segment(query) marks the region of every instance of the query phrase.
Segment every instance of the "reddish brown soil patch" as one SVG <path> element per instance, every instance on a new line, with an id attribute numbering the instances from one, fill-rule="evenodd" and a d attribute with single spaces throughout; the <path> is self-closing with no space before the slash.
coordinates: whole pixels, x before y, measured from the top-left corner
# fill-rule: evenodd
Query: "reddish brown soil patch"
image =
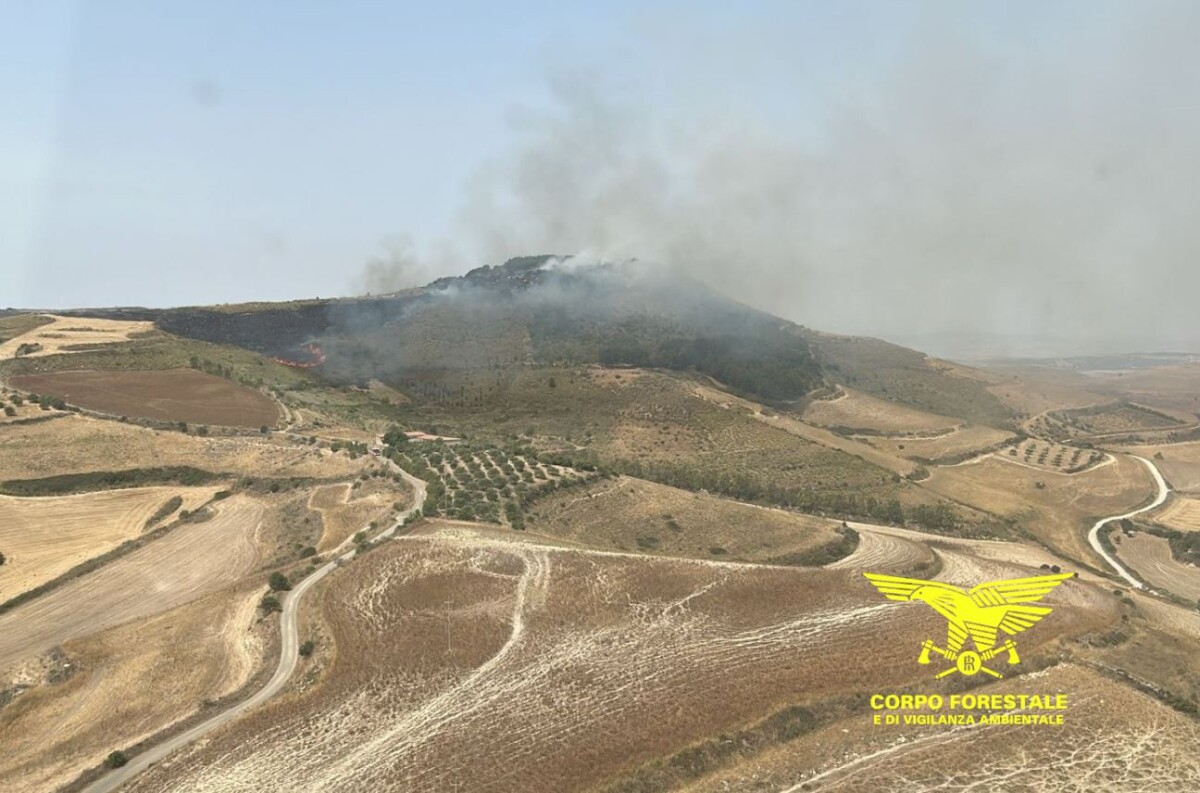
<path id="1" fill-rule="evenodd" d="M 274 426 L 278 420 L 277 408 L 269 398 L 257 392 L 215 376 L 189 369 L 145 371 L 68 371 L 11 377 L 12 385 L 26 391 L 59 397 L 71 404 L 88 409 L 126 416 L 202 424 L 255 427 L 263 425 Z"/>

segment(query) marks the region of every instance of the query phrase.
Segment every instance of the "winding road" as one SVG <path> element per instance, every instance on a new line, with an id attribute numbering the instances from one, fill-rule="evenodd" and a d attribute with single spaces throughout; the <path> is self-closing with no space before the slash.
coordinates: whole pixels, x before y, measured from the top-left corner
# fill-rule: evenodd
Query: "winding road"
<path id="1" fill-rule="evenodd" d="M 1165 502 L 1170 492 L 1170 488 L 1156 465 L 1149 459 L 1135 455 L 1130 455 L 1146 466 L 1154 479 L 1158 489 L 1157 495 L 1148 505 L 1124 514 L 1101 519 L 1094 524 L 1088 534 L 1088 539 L 1091 546 L 1108 564 L 1111 568 L 1131 585 L 1138 589 L 1145 589 L 1145 585 L 1141 582 L 1111 554 L 1104 548 L 1099 539 L 1099 532 L 1106 524 L 1126 519 L 1153 510 Z"/>
<path id="2" fill-rule="evenodd" d="M 109 772 L 83 789 L 83 793 L 110 793 L 168 755 L 263 704 L 281 691 L 294 673 L 299 661 L 299 632 L 297 621 L 300 605 L 306 593 L 340 564 L 353 559 L 357 552 L 351 536 L 334 550 L 332 559 L 306 577 L 283 597 L 280 621 L 281 653 L 276 671 L 264 687 L 247 699 L 132 758 L 125 766 Z M 391 538 L 408 517 L 422 510 L 426 496 L 426 483 L 396 467 L 399 473 L 414 489 L 413 505 L 398 516 L 392 524 L 375 536 L 374 541 Z"/>

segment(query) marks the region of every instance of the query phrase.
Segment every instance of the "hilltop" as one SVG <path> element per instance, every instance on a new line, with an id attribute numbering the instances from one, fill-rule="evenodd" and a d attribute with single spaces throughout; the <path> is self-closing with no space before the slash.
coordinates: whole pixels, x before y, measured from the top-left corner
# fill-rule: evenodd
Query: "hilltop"
<path id="1" fill-rule="evenodd" d="M 112 309 L 79 313 L 87 315 L 154 322 L 159 329 L 178 336 L 244 348 L 271 356 L 305 358 L 304 345 L 317 342 L 328 355 L 321 374 L 340 383 L 376 379 L 420 395 L 479 388 L 483 378 L 492 383 L 523 367 L 590 364 L 643 367 L 699 374 L 738 394 L 778 407 L 796 406 L 837 382 L 919 409 L 997 426 L 1009 423 L 1012 413 L 986 388 L 992 383 L 972 370 L 942 364 L 916 351 L 872 339 L 824 334 L 731 300 L 681 272 L 638 261 L 581 263 L 568 257 L 542 255 L 513 258 L 498 266 L 483 265 L 460 276 L 442 277 L 422 287 L 386 295 L 167 309 Z M 469 377 L 470 372 L 491 372 L 490 378 Z"/>

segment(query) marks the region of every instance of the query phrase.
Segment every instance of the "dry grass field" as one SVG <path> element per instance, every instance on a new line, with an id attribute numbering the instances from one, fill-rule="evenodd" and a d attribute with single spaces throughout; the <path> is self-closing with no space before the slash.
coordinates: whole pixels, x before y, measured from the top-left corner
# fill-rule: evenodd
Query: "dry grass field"
<path id="1" fill-rule="evenodd" d="M 54 671 L 49 680 L 32 664 L 14 681 L 22 692 L 0 710 L 0 789 L 45 793 L 59 788 L 87 768 L 96 766 L 113 748 L 128 747 L 199 710 L 204 702 L 219 699 L 244 685 L 262 661 L 269 638 L 263 632 L 274 624 L 257 622 L 257 608 L 259 584 L 220 592 L 147 618 L 66 643 L 49 664 Z"/>
<path id="2" fill-rule="evenodd" d="M 1099 388 L 1112 391 L 1129 400 L 1185 417 L 1200 414 L 1200 363 L 1180 363 L 1126 371 L 1100 374 L 1093 373 L 1087 378 Z"/>
<path id="3" fill-rule="evenodd" d="M 1026 367 L 1013 370 L 1008 381 L 988 387 L 990 391 L 1021 417 L 1033 417 L 1048 411 L 1086 407 L 1110 401 L 1111 397 L 1088 389 L 1087 379 L 1073 372 L 1059 371 L 1046 367 Z M 1006 368 L 1000 368 L 1007 374 L 1010 370 Z"/>
<path id="4" fill-rule="evenodd" d="M 80 318 L 51 315 L 41 315 L 41 319 L 49 319 L 48 323 L 30 328 L 0 344 L 0 360 L 16 357 L 17 350 L 23 344 L 39 345 L 41 349 L 26 353 L 20 357 L 39 357 L 75 352 L 72 348 L 81 345 L 110 345 L 130 341 L 134 334 L 154 331 L 154 323 L 138 321 L 121 321 L 90 318 Z"/>
<path id="5" fill-rule="evenodd" d="M 350 460 L 344 453 L 335 454 L 318 448 L 301 446 L 273 437 L 200 437 L 190 434 L 164 432 L 117 422 L 72 415 L 51 421 L 0 428 L 0 480 L 41 478 L 61 474 L 166 466 L 190 466 L 205 470 L 247 476 L 338 478 L 355 476 L 369 464 L 367 459 Z"/>
<path id="6" fill-rule="evenodd" d="M 1156 512 L 1152 513 L 1152 517 L 1155 522 L 1165 527 L 1182 531 L 1200 531 L 1200 499 L 1179 496 L 1175 496 Z"/>
<path id="7" fill-rule="evenodd" d="M 1130 565 L 1135 572 L 1153 587 L 1164 589 L 1171 593 L 1192 601 L 1200 601 L 1200 568 L 1175 560 L 1167 540 L 1145 532 L 1134 532 L 1133 536 L 1123 536 L 1118 539 L 1117 551 L 1120 559 Z"/>
<path id="8" fill-rule="evenodd" d="M 661 757 L 679 782 L 691 771 L 688 748 L 754 724 L 789 707 L 821 712 L 823 705 L 869 691 L 890 690 L 928 678 L 928 668 L 913 663 L 915 649 L 931 631 L 944 632 L 944 620 L 922 605 L 900 606 L 883 601 L 857 572 L 739 565 L 577 550 L 500 540 L 518 535 L 443 525 L 375 550 L 327 584 L 320 607 L 334 646 L 327 672 L 315 686 L 278 700 L 133 781 L 131 791 L 371 790 L 584 791 L 630 776 Z M 1053 631 L 1036 626 L 1022 636 L 1028 660 L 1062 636 L 1111 624 L 1112 614 L 1063 603 Z"/>
<path id="9" fill-rule="evenodd" d="M 862 440 L 888 453 L 903 457 L 934 461 L 953 460 L 994 447 L 1014 437 L 1012 433 L 988 427 L 972 425 L 954 429 L 935 437 L 925 438 L 887 438 L 864 436 Z"/>
<path id="10" fill-rule="evenodd" d="M 526 524 L 531 531 L 596 549 L 649 553 L 654 555 L 784 563 L 787 559 L 800 559 L 822 546 L 839 541 L 835 522 L 773 509 L 766 509 L 627 477 L 620 477 L 565 491 L 540 500 L 529 511 Z"/>
<path id="11" fill-rule="evenodd" d="M 216 376 L 191 369 L 143 371 L 63 371 L 13 376 L 9 379 L 13 386 L 29 392 L 59 397 L 73 405 L 114 415 L 202 424 L 250 427 L 275 426 L 279 420 L 279 412 L 274 402 L 266 395 Z"/>
<path id="12" fill-rule="evenodd" d="M 1068 693 L 1069 703 L 1064 726 L 977 725 L 970 727 L 873 727 L 866 716 L 853 716 L 783 745 L 736 769 L 713 775 L 683 789 L 690 793 L 791 793 L 829 791 L 942 791 L 949 793 L 984 790 L 1015 790 L 1048 793 L 1087 791 L 1187 791 L 1200 786 L 1200 762 L 1194 750 L 1200 742 L 1200 727 L 1192 720 L 1150 697 L 1081 666 L 1064 664 L 1036 674 L 990 684 L 985 693 Z"/>
<path id="13" fill-rule="evenodd" d="M 813 401 L 803 413 L 803 419 L 806 423 L 822 426 L 874 431 L 887 435 L 926 434 L 949 430 L 962 422 L 958 419 L 928 413 L 843 387 L 839 396 L 833 399 Z"/>
<path id="14" fill-rule="evenodd" d="M 322 553 L 336 547 L 372 522 L 383 522 L 391 516 L 397 503 L 407 504 L 412 496 L 402 485 L 391 482 L 372 479 L 357 487 L 352 483 L 343 483 L 321 487 L 313 490 L 308 500 L 308 508 L 319 513 L 322 519 L 323 531 L 315 548 Z"/>
<path id="15" fill-rule="evenodd" d="M 0 670 L 70 640 L 164 611 L 234 583 L 257 566 L 260 552 L 254 540 L 264 513 L 261 504 L 245 496 L 234 496 L 213 506 L 216 515 L 207 521 L 183 524 L 163 537 L 95 571 L 74 580 L 0 616 Z"/>
<path id="16" fill-rule="evenodd" d="M 1122 450 L 1154 459 L 1155 463 L 1176 492 L 1200 495 L 1200 441 L 1182 443 L 1147 445 L 1132 445 Z"/>
<path id="17" fill-rule="evenodd" d="M 1086 530 L 1096 517 L 1117 514 L 1137 507 L 1157 492 L 1152 480 L 1142 463 L 1120 456 L 1115 463 L 1072 475 L 1032 469 L 989 456 L 978 461 L 957 466 L 936 468 L 922 486 L 943 496 L 999 517 L 1013 519 L 1048 546 L 1069 559 L 1088 560 L 1094 565 L 1103 566 L 1103 561 L 1096 557 L 1086 541 Z"/>
<path id="18" fill-rule="evenodd" d="M 183 499 L 179 509 L 193 510 L 210 499 L 218 488 L 147 487 L 44 498 L 21 498 L 0 496 L 0 550 L 7 558 L 0 570 L 0 602 L 52 579 L 78 564 L 107 551 L 126 540 L 139 536 L 148 528 L 148 522 L 174 495 Z"/>
<path id="19" fill-rule="evenodd" d="M 841 452 L 902 476 L 910 474 L 915 468 L 914 464 L 897 456 L 881 452 L 870 444 L 840 435 L 822 427 L 812 425 L 793 416 L 766 409 L 761 405 L 708 386 L 698 385 L 694 387 L 696 396 L 742 418 L 751 418 L 765 425 L 821 447 Z M 744 428 L 741 436 L 750 437 Z M 765 437 L 770 434 L 756 433 Z"/>

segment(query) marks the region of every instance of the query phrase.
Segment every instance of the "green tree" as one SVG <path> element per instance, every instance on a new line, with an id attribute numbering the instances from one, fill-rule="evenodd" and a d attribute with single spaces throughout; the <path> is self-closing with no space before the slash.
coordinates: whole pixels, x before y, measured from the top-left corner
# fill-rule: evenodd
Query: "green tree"
<path id="1" fill-rule="evenodd" d="M 268 583 L 271 590 L 276 591 L 285 591 L 289 590 L 293 587 L 286 575 L 279 571 L 271 572 Z"/>
<path id="2" fill-rule="evenodd" d="M 1 551 L 0 553 L 0 566 L 2 566 L 6 561 L 6 557 Z"/>
<path id="3" fill-rule="evenodd" d="M 311 656 L 315 648 L 315 643 L 311 640 L 307 640 L 299 646 L 298 651 L 300 656 L 306 658 Z"/>
<path id="4" fill-rule="evenodd" d="M 394 447 L 398 447 L 406 443 L 408 439 L 403 429 L 400 426 L 392 425 L 383 436 L 383 443 L 388 446 Z"/>
<path id="5" fill-rule="evenodd" d="M 279 599 L 273 594 L 267 594 L 260 600 L 260 608 L 264 613 L 269 614 L 273 612 L 281 611 L 282 609 Z"/>
<path id="6" fill-rule="evenodd" d="M 112 769 L 122 767 L 128 763 L 128 756 L 122 751 L 118 750 L 114 750 L 105 758 L 104 763 L 105 767 Z"/>

